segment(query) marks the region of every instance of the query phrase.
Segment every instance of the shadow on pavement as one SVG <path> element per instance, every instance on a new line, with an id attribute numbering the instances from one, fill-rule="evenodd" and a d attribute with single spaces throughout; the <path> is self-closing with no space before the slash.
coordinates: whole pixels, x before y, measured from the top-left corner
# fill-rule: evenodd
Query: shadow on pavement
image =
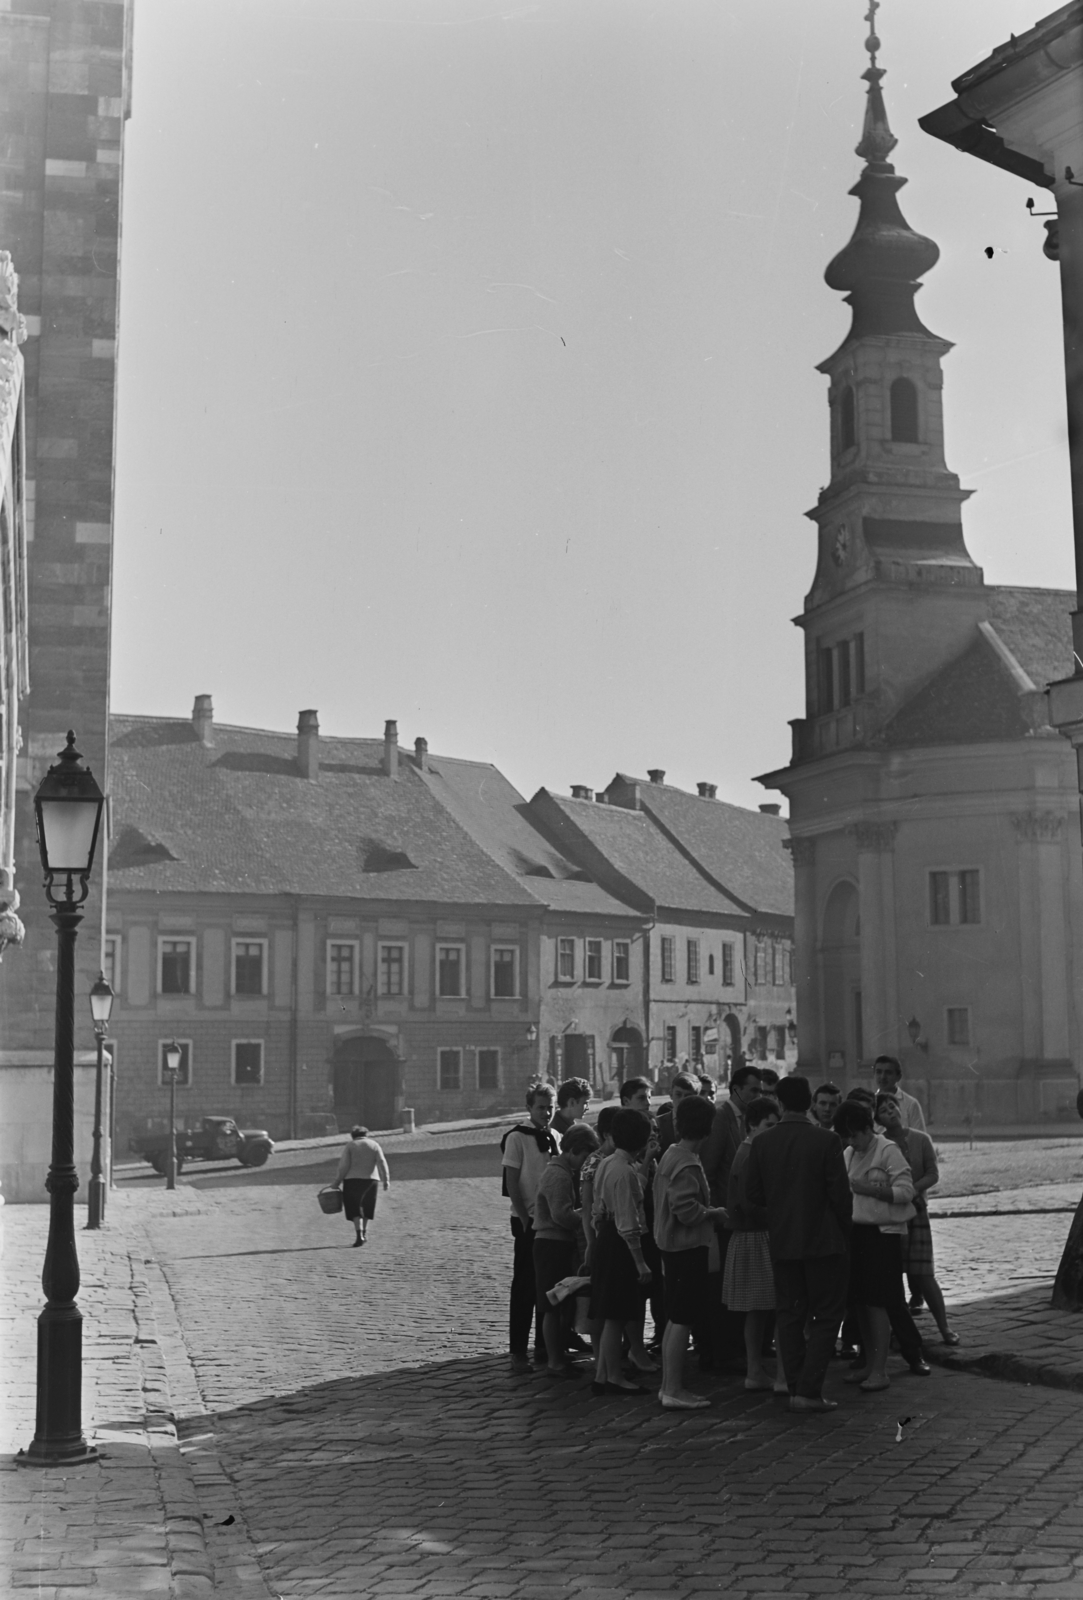
<path id="1" fill-rule="evenodd" d="M 177 1183 L 201 1189 L 267 1186 L 320 1186 L 333 1181 L 339 1157 L 336 1152 L 314 1152 L 312 1161 L 301 1164 L 275 1167 L 273 1155 L 267 1166 L 257 1169 L 230 1166 L 186 1167 Z M 481 1144 L 393 1154 L 389 1156 L 392 1183 L 435 1179 L 473 1177 L 501 1177 L 501 1153 L 498 1144 Z M 139 1188 L 151 1183 L 161 1186 L 164 1179 L 150 1171 L 117 1180 L 120 1188 Z"/>

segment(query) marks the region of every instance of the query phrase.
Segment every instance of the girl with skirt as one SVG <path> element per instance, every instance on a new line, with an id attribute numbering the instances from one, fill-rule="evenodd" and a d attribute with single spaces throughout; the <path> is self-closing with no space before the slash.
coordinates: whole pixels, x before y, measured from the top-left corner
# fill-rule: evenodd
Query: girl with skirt
<path id="1" fill-rule="evenodd" d="M 727 1250 L 723 1283 L 723 1302 L 730 1311 L 744 1312 L 744 1336 L 746 1356 L 745 1390 L 788 1393 L 786 1378 L 779 1369 L 773 1379 L 763 1366 L 763 1350 L 776 1304 L 774 1278 L 769 1246 L 766 1208 L 754 1207 L 745 1197 L 744 1186 L 752 1140 L 777 1125 L 780 1120 L 779 1104 L 766 1096 L 754 1099 L 744 1113 L 748 1133 L 735 1154 L 729 1180 L 727 1209 L 732 1236 Z"/>
<path id="2" fill-rule="evenodd" d="M 649 1116 L 626 1107 L 614 1117 L 611 1132 L 615 1152 L 600 1163 L 594 1175 L 592 1214 L 594 1238 L 591 1254 L 591 1319 L 603 1323 L 592 1392 L 599 1395 L 643 1395 L 651 1392 L 644 1386 L 627 1381 L 621 1369 L 621 1348 L 624 1325 L 642 1315 L 646 1287 L 651 1283 L 652 1273 L 642 1251 L 642 1237 L 646 1229 L 642 1183 L 637 1168 L 653 1132 Z"/>
<path id="3" fill-rule="evenodd" d="M 893 1096 L 885 1094 L 878 1097 L 876 1104 L 876 1120 L 883 1127 L 886 1137 L 898 1145 L 908 1162 L 914 1182 L 915 1215 L 908 1224 L 908 1233 L 903 1242 L 903 1264 L 914 1295 L 911 1308 L 922 1299 L 931 1310 L 944 1344 L 957 1345 L 961 1340 L 949 1325 L 942 1291 L 936 1279 L 931 1225 L 927 1207 L 926 1192 L 939 1182 L 939 1172 L 935 1149 L 928 1134 L 917 1129 L 907 1129 L 902 1124 L 900 1108 Z"/>

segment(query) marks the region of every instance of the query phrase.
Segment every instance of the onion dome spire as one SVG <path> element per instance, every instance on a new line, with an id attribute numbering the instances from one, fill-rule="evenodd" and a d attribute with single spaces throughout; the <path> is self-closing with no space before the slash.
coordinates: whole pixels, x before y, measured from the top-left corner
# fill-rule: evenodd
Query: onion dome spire
<path id="1" fill-rule="evenodd" d="M 936 243 L 912 230 L 901 213 L 896 196 L 907 180 L 897 175 L 888 158 L 898 144 L 889 124 L 880 84 L 886 72 L 876 64 L 880 41 L 875 31 L 875 19 L 881 0 L 870 0 L 865 18 L 871 28 L 865 43 L 871 63 L 862 75 L 868 86 L 862 137 L 855 152 L 867 162 L 856 185 L 849 192 L 860 200 L 860 214 L 852 239 L 828 266 L 824 277 L 830 288 L 847 291 L 846 300 L 853 308 L 853 320 L 847 341 L 873 334 L 916 334 L 934 337 L 918 318 L 913 302 L 920 285 L 916 280 L 933 267 L 940 256 Z"/>

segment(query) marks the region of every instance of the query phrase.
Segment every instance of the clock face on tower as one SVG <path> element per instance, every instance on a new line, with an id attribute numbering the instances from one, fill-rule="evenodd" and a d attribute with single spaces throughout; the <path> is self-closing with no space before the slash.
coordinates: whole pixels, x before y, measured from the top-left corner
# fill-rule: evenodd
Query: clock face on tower
<path id="1" fill-rule="evenodd" d="M 845 525 L 841 525 L 835 533 L 831 549 L 832 559 L 837 566 L 842 566 L 849 552 L 849 534 Z"/>

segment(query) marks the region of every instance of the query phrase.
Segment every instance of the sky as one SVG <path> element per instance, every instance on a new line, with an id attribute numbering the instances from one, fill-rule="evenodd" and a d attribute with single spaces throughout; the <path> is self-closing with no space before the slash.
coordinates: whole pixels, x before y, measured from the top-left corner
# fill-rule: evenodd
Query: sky
<path id="1" fill-rule="evenodd" d="M 720 797 L 747 806 L 774 799 L 753 778 L 789 761 L 790 721 L 804 710 L 799 614 L 814 572 L 815 526 L 804 517 L 828 476 L 827 380 L 814 369 L 844 338 L 850 313 L 821 275 L 856 223 L 866 0 L 294 0 L 158 0 L 136 7 L 133 114 L 127 126 L 123 210 L 112 705 L 117 712 L 186 717 L 197 693 L 212 693 L 219 722 L 292 730 L 300 708 L 317 708 L 325 733 L 380 737 L 386 717 L 438 753 L 494 762 L 526 795 L 660 767 L 675 784 L 716 783 Z M 915 119 L 953 97 L 949 82 L 1040 14 L 1022 0 L 886 0 L 877 23 L 904 215 L 942 250 L 917 302 L 924 324 L 956 345 L 945 361 L 947 460 L 974 495 L 963 512 L 967 543 L 989 582 L 1071 587 L 1072 555 L 1059 286 L 1023 184 L 922 134 Z"/>

